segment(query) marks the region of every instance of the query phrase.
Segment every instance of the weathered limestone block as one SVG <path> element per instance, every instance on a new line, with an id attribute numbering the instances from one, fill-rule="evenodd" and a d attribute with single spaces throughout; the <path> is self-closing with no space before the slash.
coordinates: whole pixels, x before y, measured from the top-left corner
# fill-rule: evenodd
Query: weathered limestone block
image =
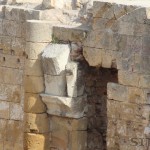
<path id="1" fill-rule="evenodd" d="M 43 77 L 30 76 L 26 76 L 25 79 L 24 83 L 25 81 L 25 91 L 31 93 L 40 93 L 44 91 L 44 81 Z"/>
<path id="2" fill-rule="evenodd" d="M 140 75 L 136 73 L 129 72 L 125 71 L 118 71 L 118 79 L 119 83 L 125 85 L 134 86 L 138 87 L 139 85 Z"/>
<path id="3" fill-rule="evenodd" d="M 128 87 L 128 92 L 129 98 L 128 99 L 130 103 L 141 104 L 145 104 L 147 99 L 146 96 L 144 99 L 144 91 L 142 89 L 134 87 Z"/>
<path id="4" fill-rule="evenodd" d="M 0 67 L 0 73 L 1 71 L 0 78 L 0 82 L 3 83 L 13 84 L 17 84 L 21 85 L 22 83 L 22 81 L 23 71 L 18 69 L 14 69 L 10 68 Z"/>
<path id="5" fill-rule="evenodd" d="M 39 134 L 25 133 L 24 138 L 24 149 L 31 150 L 41 150 L 43 149 L 48 150 L 49 148 L 49 138 L 47 134 Z"/>
<path id="6" fill-rule="evenodd" d="M 23 129 L 23 123 L 20 121 L 8 120 L 7 125 L 6 136 L 6 140 L 9 141 L 13 142 L 14 144 L 14 142 L 19 143 L 19 142 L 22 143 L 23 141 L 23 131 L 22 133 Z"/>
<path id="7" fill-rule="evenodd" d="M 6 137 L 6 127 L 7 123 L 5 119 L 0 119 L 0 140 L 3 141 Z"/>
<path id="8" fill-rule="evenodd" d="M 100 49 L 92 48 L 88 47 L 84 47 L 83 50 L 83 54 L 86 60 L 89 64 L 91 66 L 98 66 L 96 67 L 101 66 L 102 62 L 102 53 Z"/>
<path id="9" fill-rule="evenodd" d="M 74 131 L 70 133 L 70 137 L 72 145 L 71 143 L 71 150 L 87 150 L 87 131 Z"/>
<path id="10" fill-rule="evenodd" d="M 48 44 L 49 43 L 40 43 L 26 42 L 25 52 L 29 60 L 30 59 L 41 59 L 41 56 L 42 52 Z"/>
<path id="11" fill-rule="evenodd" d="M 43 0 L 43 4 L 42 2 L 43 8 L 48 9 L 52 8 L 61 9 L 75 9 L 76 7 L 75 8 L 76 4 L 76 1 L 74 0 L 56 0 L 58 1 L 52 0 Z"/>
<path id="12" fill-rule="evenodd" d="M 150 76 L 148 75 L 141 75 L 140 78 L 139 82 L 139 86 L 142 88 L 149 88 L 150 86 Z"/>
<path id="13" fill-rule="evenodd" d="M 27 31 L 26 37 L 26 41 L 35 42 L 51 42 L 52 38 L 52 26 L 50 22 L 46 21 L 29 20 L 28 20 L 26 26 L 26 33 Z"/>
<path id="14" fill-rule="evenodd" d="M 48 133 L 49 131 L 49 119 L 46 113 L 40 114 L 36 114 L 26 113 L 25 116 L 25 132 L 38 133 Z"/>
<path id="15" fill-rule="evenodd" d="M 49 44 L 44 50 L 44 51 L 42 55 L 42 60 L 44 72 L 44 74 L 53 75 L 58 75 L 64 72 L 66 64 L 67 64 L 69 56 L 70 50 L 70 48 L 68 44 Z"/>
<path id="16" fill-rule="evenodd" d="M 11 49 L 15 51 L 16 55 L 20 55 L 18 54 L 25 50 L 25 42 L 24 38 L 13 38 L 12 41 Z"/>
<path id="17" fill-rule="evenodd" d="M 0 118 L 5 119 L 9 119 L 9 109 L 10 105 L 9 102 L 0 101 Z"/>
<path id="18" fill-rule="evenodd" d="M 55 116 L 51 116 L 50 119 L 50 131 L 53 131 L 51 132 L 56 131 L 54 132 L 58 131 L 59 134 L 59 130 L 63 129 L 62 128 L 69 131 L 74 131 L 87 130 L 87 118 L 85 117 L 78 119 L 67 118 L 63 117 Z"/>
<path id="19" fill-rule="evenodd" d="M 10 119 L 15 120 L 23 120 L 23 114 L 24 112 L 22 106 L 19 104 L 14 103 L 10 103 Z"/>
<path id="20" fill-rule="evenodd" d="M 24 65 L 24 57 L 14 56 L 13 55 L 1 54 L 0 57 L 0 63 L 2 67 L 5 67 L 17 69 L 23 69 Z"/>
<path id="21" fill-rule="evenodd" d="M 20 24 L 15 21 L 5 20 L 3 20 L 3 34 L 6 36 L 10 36 L 21 37 L 21 28 Z"/>
<path id="22" fill-rule="evenodd" d="M 84 92 L 84 86 L 83 71 L 81 70 L 79 70 L 80 64 L 75 62 L 69 62 L 66 67 L 66 72 L 67 72 L 66 76 L 67 84 L 67 93 L 69 97 L 75 97 L 82 96 Z"/>
<path id="23" fill-rule="evenodd" d="M 44 103 L 42 101 L 40 96 L 39 95 L 39 94 L 26 93 L 25 95 L 24 106 L 24 111 L 28 113 L 37 113 L 35 114 L 40 113 L 42 113 L 46 112 L 46 107 Z"/>
<path id="24" fill-rule="evenodd" d="M 11 46 L 12 42 L 11 44 L 12 38 L 9 36 L 2 36 L 1 39 L 1 48 L 6 51 L 9 50 L 10 50 L 12 45 Z"/>
<path id="25" fill-rule="evenodd" d="M 47 113 L 51 115 L 55 115 L 60 116 L 72 118 L 80 118 L 86 115 L 87 114 L 85 114 L 87 110 L 85 109 L 87 109 L 86 102 L 86 97 L 85 95 L 80 97 L 75 98 L 63 97 L 53 96 L 45 94 L 41 94 L 43 102 L 46 104 L 47 108 L 48 108 Z"/>
<path id="26" fill-rule="evenodd" d="M 127 101 L 128 95 L 128 88 L 125 86 L 114 83 L 109 83 L 108 82 L 107 87 L 108 98 L 111 99 L 119 101 Z"/>
<path id="27" fill-rule="evenodd" d="M 65 73 L 64 75 L 55 76 L 49 75 L 44 74 L 46 75 L 44 75 L 45 81 L 45 93 L 52 95 L 61 96 L 66 96 L 67 94 L 67 86 Z"/>
<path id="28" fill-rule="evenodd" d="M 74 146 L 77 146 L 73 144 L 78 139 L 72 139 L 72 135 L 75 138 L 77 132 L 79 131 L 79 135 L 81 132 L 81 136 L 83 131 L 83 130 L 88 130 L 87 129 L 87 120 L 86 118 L 78 119 L 63 118 L 61 117 L 52 116 L 50 119 L 51 119 L 50 124 L 50 130 L 52 135 L 51 144 L 50 144 L 51 146 L 59 148 L 64 150 L 69 148 L 73 149 Z M 81 143 L 79 144 L 83 144 L 83 147 L 86 141 L 86 135 L 81 137 L 84 138 L 80 141 Z M 73 147 L 69 147 L 72 145 Z M 86 134 L 86 131 L 85 131 L 85 135 Z M 80 149 L 80 148 L 81 147 L 77 148 Z"/>
<path id="29" fill-rule="evenodd" d="M 80 26 L 74 26 L 64 25 L 60 25 L 58 26 L 54 26 L 53 29 L 53 33 L 55 38 L 59 40 L 65 41 L 69 41 L 78 42 L 83 41 L 86 37 L 87 33 L 89 30 L 89 28 Z"/>
<path id="30" fill-rule="evenodd" d="M 105 68 L 111 68 L 112 66 L 112 57 L 110 53 L 104 50 L 103 49 L 101 53 L 102 57 L 101 55 L 102 59 L 102 67 Z"/>
<path id="31" fill-rule="evenodd" d="M 5 101 L 9 101 L 17 103 L 19 103 L 21 99 L 21 95 L 22 89 L 20 85 L 14 85 L 0 84 L 0 100 Z"/>
<path id="32" fill-rule="evenodd" d="M 32 60 L 26 59 L 25 62 L 25 73 L 26 75 L 37 76 L 43 76 L 43 72 L 42 67 L 41 60 Z"/>
<path id="33" fill-rule="evenodd" d="M 81 129 L 81 134 L 83 130 L 87 130 L 87 120 L 86 118 L 76 119 L 65 118 L 54 116 L 53 115 L 50 119 L 50 128 L 52 139 L 51 144 L 50 144 L 52 148 L 53 146 L 59 148 L 66 150 L 65 149 L 69 148 L 70 143 L 72 145 L 74 141 L 71 139 L 71 135 L 76 131 L 80 131 Z M 84 140 L 86 140 L 85 138 Z"/>

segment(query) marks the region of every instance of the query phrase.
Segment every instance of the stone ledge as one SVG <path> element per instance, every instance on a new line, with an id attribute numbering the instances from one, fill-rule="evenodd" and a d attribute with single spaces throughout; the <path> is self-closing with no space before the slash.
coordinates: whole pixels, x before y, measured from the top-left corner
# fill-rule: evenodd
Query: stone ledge
<path id="1" fill-rule="evenodd" d="M 87 107 L 86 102 L 86 95 L 79 97 L 76 98 L 66 97 L 53 96 L 46 94 L 41 94 L 42 99 L 45 104 L 46 104 L 47 108 L 47 113 L 51 115 L 62 116 L 62 117 L 75 118 L 81 118 L 85 116 L 86 111 Z"/>

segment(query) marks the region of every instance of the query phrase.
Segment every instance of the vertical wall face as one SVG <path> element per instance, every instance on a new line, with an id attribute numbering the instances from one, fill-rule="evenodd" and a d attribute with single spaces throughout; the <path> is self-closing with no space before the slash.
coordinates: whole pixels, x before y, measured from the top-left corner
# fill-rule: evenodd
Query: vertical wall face
<path id="1" fill-rule="evenodd" d="M 140 149 L 143 150 L 147 146 L 146 141 L 145 132 L 145 128 L 147 132 L 147 137 L 149 134 L 149 99 L 149 70 L 149 29 L 148 20 L 149 16 L 148 9 L 144 8 L 138 8 L 130 6 L 117 5 L 108 3 L 94 2 L 93 13 L 94 18 L 93 28 L 87 37 L 84 43 L 84 55 L 86 59 L 91 66 L 95 66 L 107 68 L 116 67 L 118 71 L 118 84 L 110 83 L 107 86 L 107 92 L 108 96 L 107 103 L 107 116 L 108 120 L 107 125 L 107 136 L 106 140 L 107 146 L 107 150 L 117 149 L 122 150 L 132 149 L 138 150 L 140 146 Z M 140 138 L 142 138 L 144 142 L 143 146 L 141 146 Z"/>
<path id="2" fill-rule="evenodd" d="M 87 144 L 88 142 L 87 150 L 95 150 L 93 149 L 99 150 L 103 150 L 107 149 L 106 146 L 107 125 L 107 123 L 108 119 L 109 121 L 107 114 L 107 84 L 110 82 L 117 83 L 117 76 L 118 78 L 117 70 L 113 69 L 108 69 L 100 68 L 100 69 L 92 67 L 88 67 L 86 71 L 86 77 L 85 75 L 86 85 L 86 89 L 88 104 L 88 135 Z"/>
<path id="3" fill-rule="evenodd" d="M 8 7 L 2 7 L 1 5 L 0 16 L 1 16 L 0 21 L 0 149 L 10 149 L 23 150 L 23 94 L 23 78 L 24 58 L 23 54 L 24 50 L 24 36 L 23 27 L 22 30 L 23 24 L 23 20 L 21 20 L 19 15 L 18 14 L 18 10 L 13 10 L 12 14 L 12 9 Z"/>

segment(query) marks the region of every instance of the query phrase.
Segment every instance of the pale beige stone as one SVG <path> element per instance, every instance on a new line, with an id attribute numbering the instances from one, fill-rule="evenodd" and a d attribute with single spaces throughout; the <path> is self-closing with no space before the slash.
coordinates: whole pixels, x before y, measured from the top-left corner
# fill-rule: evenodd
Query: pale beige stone
<path id="1" fill-rule="evenodd" d="M 21 105 L 19 104 L 14 103 L 10 103 L 10 119 L 15 120 L 23 120 L 23 109 Z"/>
<path id="2" fill-rule="evenodd" d="M 51 42 L 52 38 L 52 24 L 51 26 L 50 22 L 46 21 L 42 21 L 32 20 L 33 21 L 28 20 L 27 22 L 26 29 L 26 40 L 32 42 Z"/>
<path id="3" fill-rule="evenodd" d="M 84 47 L 83 50 L 83 54 L 86 60 L 89 64 L 91 66 L 101 66 L 102 62 L 102 53 L 100 49 L 97 49 L 88 47 Z"/>
<path id="4" fill-rule="evenodd" d="M 0 119 L 0 141 L 4 141 L 6 138 L 6 129 L 7 121 L 4 119 Z"/>
<path id="5" fill-rule="evenodd" d="M 39 94 L 25 93 L 24 106 L 24 108 L 25 112 L 30 113 L 42 113 L 46 112 L 46 107 L 44 103 L 42 101 L 41 96 L 40 98 Z"/>
<path id="6" fill-rule="evenodd" d="M 48 135 L 42 134 L 38 134 L 26 133 L 24 136 L 24 149 L 31 150 L 37 150 L 48 149 L 49 147 Z"/>
<path id="7" fill-rule="evenodd" d="M 148 75 L 141 75 L 140 77 L 139 86 L 142 88 L 149 88 L 150 86 L 150 76 Z"/>
<path id="8" fill-rule="evenodd" d="M 69 57 L 70 50 L 70 46 L 67 44 L 49 44 L 44 50 L 42 56 L 42 62 L 43 66 L 44 74 L 53 75 L 59 75 L 63 73 L 64 73 L 66 64 L 67 64 Z"/>
<path id="9" fill-rule="evenodd" d="M 102 56 L 102 67 L 105 68 L 111 68 L 112 66 L 112 58 L 111 54 L 106 51 L 102 50 L 101 56 L 102 54 L 101 58 Z"/>
<path id="10" fill-rule="evenodd" d="M 44 133 L 48 133 L 49 131 L 49 119 L 46 113 L 40 114 L 36 114 L 26 113 L 25 116 L 25 132 L 32 133 L 41 133 L 39 134 Z"/>
<path id="11" fill-rule="evenodd" d="M 26 76 L 25 79 L 24 83 L 25 81 L 25 91 L 31 93 L 40 93 L 44 91 L 44 83 L 43 79 L 44 81 L 43 77 L 30 76 Z"/>
<path id="12" fill-rule="evenodd" d="M 80 118 L 86 115 L 87 108 L 86 103 L 87 103 L 86 100 L 86 95 L 75 98 L 65 97 L 53 96 L 46 94 L 41 94 L 43 102 L 46 104 L 47 108 L 47 113 L 51 115 L 55 115 L 60 116 L 72 118 Z"/>
<path id="13" fill-rule="evenodd" d="M 73 131 L 70 133 L 70 136 L 71 142 L 69 143 L 73 143 L 71 145 L 71 149 L 74 150 L 86 150 L 87 148 L 87 131 Z"/>
<path id="14" fill-rule="evenodd" d="M 15 56 L 14 57 L 13 52 L 15 53 L 13 50 L 12 55 L 5 54 L 1 54 L 0 59 L 0 63 L 2 67 L 5 67 L 17 69 L 23 69 L 24 65 L 24 57 L 19 56 Z"/>
<path id="15" fill-rule="evenodd" d="M 119 83 L 125 85 L 134 86 L 138 87 L 139 85 L 140 75 L 136 73 L 129 72 L 125 71 L 119 71 L 118 74 L 118 79 Z"/>
<path id="16" fill-rule="evenodd" d="M 9 103 L 7 102 L 0 101 L 0 118 L 9 119 Z"/>
<path id="17" fill-rule="evenodd" d="M 82 41 L 86 38 L 88 30 L 89 30 L 89 28 L 76 25 L 71 26 L 67 25 L 60 25 L 58 26 L 54 26 L 53 29 L 53 33 L 55 38 L 59 40 L 66 41 L 70 41 L 77 42 Z"/>
<path id="18" fill-rule="evenodd" d="M 25 73 L 26 75 L 35 76 L 43 76 L 43 72 L 42 67 L 41 60 L 32 60 L 26 59 L 25 62 Z"/>
<path id="19" fill-rule="evenodd" d="M 41 59 L 41 55 L 44 49 L 48 44 L 49 43 L 40 43 L 26 42 L 26 45 L 25 52 L 29 60 L 30 59 Z"/>
<path id="20" fill-rule="evenodd" d="M 1 71 L 0 78 L 0 82 L 3 83 L 13 84 L 17 84 L 21 85 L 22 84 L 23 72 L 22 70 L 9 68 L 1 67 L 0 68 L 0 73 Z"/>
<path id="21" fill-rule="evenodd" d="M 16 142 L 16 143 L 21 142 L 19 143 L 23 142 L 23 123 L 20 121 L 9 120 L 7 123 L 6 138 L 7 141 L 12 141 L 13 143 Z"/>
<path id="22" fill-rule="evenodd" d="M 107 88 L 108 98 L 111 99 L 121 101 L 127 101 L 128 95 L 128 88 L 125 86 L 114 83 L 109 83 L 107 84 Z"/>
<path id="23" fill-rule="evenodd" d="M 22 89 L 20 85 L 14 85 L 0 84 L 0 100 L 4 101 L 19 102 L 20 102 L 21 98 L 22 91 L 20 90 Z"/>
<path id="24" fill-rule="evenodd" d="M 59 96 L 66 96 L 67 94 L 67 86 L 65 74 L 61 75 L 54 76 L 52 75 L 46 75 L 45 73 L 44 77 L 45 81 L 45 93 L 47 94 Z"/>
<path id="25" fill-rule="evenodd" d="M 70 97 L 78 97 L 83 95 L 84 93 L 84 86 L 83 71 L 80 69 L 79 71 L 80 64 L 75 62 L 69 62 L 66 66 L 66 70 L 67 74 L 66 72 L 67 89 L 67 95 Z"/>

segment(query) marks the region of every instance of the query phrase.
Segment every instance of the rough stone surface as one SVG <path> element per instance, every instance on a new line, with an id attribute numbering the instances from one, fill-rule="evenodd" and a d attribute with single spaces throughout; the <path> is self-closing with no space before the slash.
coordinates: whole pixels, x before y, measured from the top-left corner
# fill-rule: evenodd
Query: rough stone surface
<path id="1" fill-rule="evenodd" d="M 87 111 L 86 108 L 86 96 L 76 97 L 78 98 L 63 97 L 53 96 L 45 94 L 41 94 L 43 102 L 47 105 L 47 109 L 48 107 L 47 113 L 51 115 L 55 115 L 60 116 L 74 118 L 80 118 L 84 116 L 85 116 L 85 112 Z"/>
<path id="2" fill-rule="evenodd" d="M 84 93 L 84 83 L 83 74 L 84 76 L 83 70 L 80 69 L 80 64 L 75 62 L 71 62 L 66 65 L 66 69 L 67 75 L 66 74 L 67 88 L 67 95 L 70 97 L 78 97 L 83 95 Z"/>
<path id="3" fill-rule="evenodd" d="M 70 50 L 70 48 L 68 44 L 49 44 L 44 50 L 42 56 L 42 60 L 44 72 L 44 74 L 53 75 L 59 75 L 63 73 L 65 69 L 65 67 L 68 61 Z"/>

